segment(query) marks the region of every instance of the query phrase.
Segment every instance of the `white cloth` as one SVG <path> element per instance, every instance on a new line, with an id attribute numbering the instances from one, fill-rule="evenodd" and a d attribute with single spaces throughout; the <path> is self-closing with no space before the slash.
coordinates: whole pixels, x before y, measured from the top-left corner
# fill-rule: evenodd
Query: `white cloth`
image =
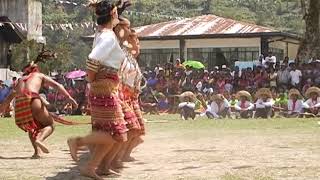
<path id="1" fill-rule="evenodd" d="M 188 107 L 194 109 L 195 109 L 195 103 L 187 102 L 183 102 L 178 105 L 179 108 Z"/>
<path id="2" fill-rule="evenodd" d="M 302 100 L 297 100 L 295 106 L 295 108 L 293 102 L 293 100 L 289 99 L 288 102 L 288 108 L 289 114 L 294 113 L 301 113 L 303 112 L 304 104 Z M 293 110 L 293 106 L 294 108 Z"/>
<path id="3" fill-rule="evenodd" d="M 256 108 L 259 109 L 265 108 L 268 107 L 272 107 L 274 103 L 274 102 L 271 98 L 269 99 L 265 102 L 260 98 L 256 101 Z"/>
<path id="4" fill-rule="evenodd" d="M 122 80 L 124 84 L 129 86 L 130 87 L 135 87 L 137 78 L 139 78 L 140 73 L 140 69 L 136 59 L 126 50 L 125 49 L 123 50 L 126 56 L 126 57 L 122 64 L 121 69 Z"/>
<path id="5" fill-rule="evenodd" d="M 300 79 L 302 76 L 302 75 L 301 71 L 296 69 L 295 71 L 291 70 L 293 71 L 290 71 L 291 83 L 293 85 L 295 85 L 300 83 Z"/>
<path id="6" fill-rule="evenodd" d="M 265 67 L 268 67 L 268 64 L 266 63 L 274 63 L 273 67 L 274 65 L 275 67 L 276 61 L 276 57 L 274 56 L 270 56 L 272 57 L 267 56 L 264 61 L 263 63 Z"/>
<path id="7" fill-rule="evenodd" d="M 219 114 L 218 116 L 219 112 L 220 112 L 226 109 L 227 108 L 231 107 L 230 106 L 229 102 L 225 99 L 224 99 L 223 103 L 220 104 L 220 108 L 219 106 L 214 100 L 209 107 L 208 106 L 207 112 L 210 112 L 215 118 L 219 118 Z"/>
<path id="8" fill-rule="evenodd" d="M 242 103 L 243 102 L 239 101 L 235 104 L 235 109 L 239 111 L 242 110 L 253 110 L 254 108 L 254 104 L 248 101 L 245 102 L 245 108 L 243 108 L 241 107 Z"/>
<path id="9" fill-rule="evenodd" d="M 107 67 L 111 67 L 115 69 L 120 69 L 120 67 L 122 63 L 125 58 L 125 55 L 120 46 L 116 36 L 112 30 L 104 30 L 100 32 L 96 32 L 93 47 L 93 48 L 88 58 L 91 60 L 97 61 L 102 65 Z"/>
<path id="10" fill-rule="evenodd" d="M 196 86 L 197 89 L 200 93 L 202 89 L 202 81 L 199 81 Z"/>
<path id="11" fill-rule="evenodd" d="M 304 102 L 303 106 L 305 106 L 303 107 L 307 109 L 312 108 L 319 108 L 320 106 L 320 96 L 319 98 L 318 96 L 317 101 L 313 101 L 311 98 L 309 99 L 305 102 Z"/>

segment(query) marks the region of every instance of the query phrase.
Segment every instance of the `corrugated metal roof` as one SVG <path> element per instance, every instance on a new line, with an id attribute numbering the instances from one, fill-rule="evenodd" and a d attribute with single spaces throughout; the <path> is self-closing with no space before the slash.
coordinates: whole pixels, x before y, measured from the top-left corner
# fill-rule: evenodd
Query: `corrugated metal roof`
<path id="1" fill-rule="evenodd" d="M 205 15 L 201 16 L 179 20 L 172 21 L 149 25 L 144 26 L 135 28 L 136 31 L 140 37 L 173 36 L 190 36 L 194 35 L 215 34 L 240 34 L 259 33 L 278 32 L 275 30 L 270 28 L 244 22 L 238 21 L 231 19 L 221 17 L 214 15 Z"/>

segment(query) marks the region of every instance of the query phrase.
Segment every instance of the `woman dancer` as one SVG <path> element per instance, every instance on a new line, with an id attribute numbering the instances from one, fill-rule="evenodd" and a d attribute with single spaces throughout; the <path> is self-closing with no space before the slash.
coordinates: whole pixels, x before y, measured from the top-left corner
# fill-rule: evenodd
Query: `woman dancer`
<path id="1" fill-rule="evenodd" d="M 117 6 L 108 0 L 104 0 L 100 2 L 92 4 L 94 6 L 97 17 L 98 30 L 95 36 L 95 38 L 92 52 L 91 52 L 87 61 L 87 66 L 88 80 L 90 84 L 90 98 L 92 126 L 93 132 L 87 136 L 69 139 L 68 142 L 72 158 L 77 161 L 77 151 L 79 147 L 84 146 L 94 147 L 92 150 L 91 158 L 86 167 L 80 169 L 82 175 L 91 177 L 97 179 L 102 179 L 96 173 L 96 169 L 106 155 L 110 157 L 115 155 L 120 143 L 127 141 L 127 130 L 118 93 L 120 81 L 119 72 L 121 64 L 125 58 L 125 56 L 113 31 L 113 29 L 119 21 L 118 19 Z"/>

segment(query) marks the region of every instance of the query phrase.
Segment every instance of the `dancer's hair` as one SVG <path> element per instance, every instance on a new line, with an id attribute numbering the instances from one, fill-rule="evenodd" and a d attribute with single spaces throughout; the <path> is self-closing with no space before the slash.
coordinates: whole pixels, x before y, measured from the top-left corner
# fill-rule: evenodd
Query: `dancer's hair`
<path id="1" fill-rule="evenodd" d="M 90 2 L 89 6 L 94 8 L 97 19 L 97 23 L 98 25 L 102 25 L 106 24 L 112 20 L 112 18 L 111 14 L 112 10 L 116 7 L 116 4 L 111 1 L 113 0 L 105 0 L 98 2 L 96 1 Z"/>
<path id="2" fill-rule="evenodd" d="M 57 54 L 54 52 L 47 50 L 44 49 L 44 45 L 42 49 L 39 53 L 35 61 L 33 61 L 27 65 L 22 69 L 23 73 L 24 76 L 34 72 L 40 72 L 40 70 L 37 64 L 41 62 L 44 63 L 45 63 L 45 60 L 51 59 L 55 59 L 57 58 Z"/>

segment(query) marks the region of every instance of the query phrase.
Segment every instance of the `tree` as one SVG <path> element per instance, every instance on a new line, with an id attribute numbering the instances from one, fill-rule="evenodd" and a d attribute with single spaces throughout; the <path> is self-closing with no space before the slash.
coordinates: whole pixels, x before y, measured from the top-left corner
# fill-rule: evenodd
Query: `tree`
<path id="1" fill-rule="evenodd" d="M 301 5 L 303 13 L 303 17 L 305 21 L 305 25 L 306 25 L 304 38 L 301 42 L 298 52 L 297 59 L 300 60 L 304 60 L 315 57 L 320 58 L 320 1 L 318 0 L 301 0 Z"/>

